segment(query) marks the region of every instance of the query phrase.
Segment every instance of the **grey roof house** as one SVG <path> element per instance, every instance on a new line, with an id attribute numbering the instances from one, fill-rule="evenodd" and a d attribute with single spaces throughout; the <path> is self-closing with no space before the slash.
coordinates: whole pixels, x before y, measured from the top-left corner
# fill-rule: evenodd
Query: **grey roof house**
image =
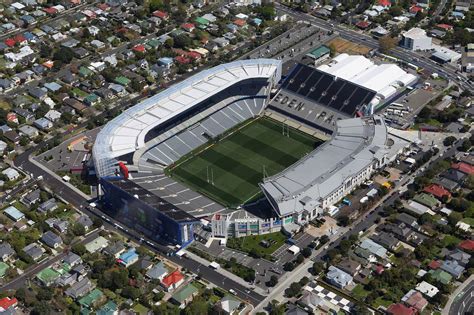
<path id="1" fill-rule="evenodd" d="M 61 237 L 50 231 L 46 231 L 41 238 L 42 242 L 43 242 L 48 246 L 52 248 L 56 248 L 62 245 L 63 243 Z"/>
<path id="2" fill-rule="evenodd" d="M 328 271 L 326 275 L 326 280 L 327 278 L 328 282 L 334 285 L 339 288 L 343 288 L 352 283 L 353 283 L 353 279 L 352 276 L 336 267 L 332 266 L 329 266 Z"/>
<path id="3" fill-rule="evenodd" d="M 65 292 L 66 295 L 74 299 L 77 299 L 83 296 L 88 293 L 93 289 L 93 285 L 89 279 L 87 278 L 83 278 L 83 279 L 77 282 L 70 287 Z"/>
<path id="4" fill-rule="evenodd" d="M 31 243 L 23 248 L 24 253 L 36 261 L 43 255 L 44 251 L 44 249 L 36 243 Z"/>
<path id="5" fill-rule="evenodd" d="M 5 242 L 1 242 L 3 243 L 0 243 L 0 260 L 5 262 L 15 255 L 15 251 L 14 250 L 9 243 Z"/>
<path id="6" fill-rule="evenodd" d="M 40 213 L 45 213 L 56 210 L 58 207 L 58 205 L 54 197 L 40 204 L 37 209 Z"/>

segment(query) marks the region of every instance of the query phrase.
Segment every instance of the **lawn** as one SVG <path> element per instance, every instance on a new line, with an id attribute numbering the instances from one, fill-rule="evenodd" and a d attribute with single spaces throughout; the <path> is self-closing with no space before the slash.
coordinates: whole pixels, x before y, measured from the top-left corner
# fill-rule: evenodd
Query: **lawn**
<path id="1" fill-rule="evenodd" d="M 363 286 L 361 284 L 357 284 L 351 292 L 351 296 L 360 301 L 363 301 L 365 298 L 369 293 L 369 291 L 365 290 Z"/>
<path id="2" fill-rule="evenodd" d="M 278 232 L 261 235 L 256 235 L 237 238 L 229 238 L 227 242 L 227 247 L 235 249 L 249 253 L 251 252 L 258 253 L 262 257 L 268 257 L 286 241 L 286 237 L 282 232 Z M 260 245 L 260 241 L 264 240 L 270 243 L 270 246 L 267 248 Z"/>
<path id="3" fill-rule="evenodd" d="M 239 129 L 235 130 L 218 142 L 198 152 L 193 152 L 175 165 L 170 166 L 167 170 L 168 174 L 222 204 L 229 207 L 237 207 L 261 194 L 258 184 L 263 181 L 264 176 L 270 176 L 280 172 L 300 159 L 319 145 L 321 141 L 313 137 L 291 128 L 289 128 L 289 137 L 282 134 L 283 128 L 281 124 L 268 118 L 261 118 L 243 125 Z"/>
<path id="4" fill-rule="evenodd" d="M 141 315 L 146 315 L 149 311 L 150 310 L 141 304 L 136 304 L 133 308 L 134 311 Z"/>
<path id="5" fill-rule="evenodd" d="M 384 306 L 386 308 L 392 304 L 393 304 L 393 302 L 388 300 L 384 300 L 382 297 L 378 297 L 374 302 L 373 305 L 376 309 L 377 308 L 380 306 Z"/>
<path id="6" fill-rule="evenodd" d="M 472 227 L 474 227 L 474 218 L 465 218 L 461 220 L 463 222 L 470 225 Z"/>

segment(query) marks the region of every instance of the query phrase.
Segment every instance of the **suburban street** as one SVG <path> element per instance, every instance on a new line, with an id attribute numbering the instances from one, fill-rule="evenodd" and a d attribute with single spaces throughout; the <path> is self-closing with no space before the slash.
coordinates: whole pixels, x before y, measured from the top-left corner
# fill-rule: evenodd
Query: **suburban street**
<path id="1" fill-rule="evenodd" d="M 443 312 L 450 315 L 462 315 L 474 311 L 474 275 L 472 275 L 462 284 L 461 284 L 451 296 Z"/>

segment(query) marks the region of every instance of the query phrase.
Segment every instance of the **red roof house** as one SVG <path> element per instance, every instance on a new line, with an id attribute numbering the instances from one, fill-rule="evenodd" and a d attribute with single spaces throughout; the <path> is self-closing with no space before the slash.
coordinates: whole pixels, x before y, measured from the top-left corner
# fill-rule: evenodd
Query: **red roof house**
<path id="1" fill-rule="evenodd" d="M 6 117 L 7 121 L 11 122 L 18 123 L 18 119 L 16 113 L 10 112 L 9 112 Z"/>
<path id="2" fill-rule="evenodd" d="M 183 56 L 176 56 L 174 59 L 180 64 L 188 64 L 192 61 L 188 58 Z"/>
<path id="3" fill-rule="evenodd" d="M 187 51 L 187 56 L 192 59 L 195 60 L 200 60 L 202 56 L 197 52 L 193 51 L 189 51 L 188 53 Z"/>
<path id="4" fill-rule="evenodd" d="M 16 42 L 13 38 L 9 38 L 5 40 L 5 44 L 9 47 L 11 47 L 15 46 Z"/>
<path id="5" fill-rule="evenodd" d="M 429 268 L 433 270 L 435 270 L 439 268 L 440 268 L 441 264 L 441 262 L 434 260 L 432 260 L 428 265 Z"/>
<path id="6" fill-rule="evenodd" d="M 186 31 L 188 32 L 192 32 L 195 28 L 195 25 L 192 23 L 185 23 L 181 25 L 181 28 Z"/>
<path id="7" fill-rule="evenodd" d="M 462 240 L 464 241 L 460 242 L 458 246 L 462 249 L 471 252 L 469 251 L 474 251 L 474 240 Z"/>
<path id="8" fill-rule="evenodd" d="M 366 29 L 368 26 L 369 28 L 370 22 L 366 21 L 360 21 L 355 24 L 358 28 L 362 29 Z"/>
<path id="9" fill-rule="evenodd" d="M 19 34 L 15 36 L 14 36 L 13 40 L 14 38 L 15 42 L 20 44 L 21 43 L 25 42 L 26 40 L 26 38 L 21 34 Z"/>
<path id="10" fill-rule="evenodd" d="M 242 27 L 246 25 L 246 21 L 242 19 L 237 19 L 235 20 L 234 20 L 233 24 L 235 24 L 237 26 Z"/>
<path id="11" fill-rule="evenodd" d="M 44 8 L 43 11 L 51 15 L 53 15 L 57 13 L 58 13 L 57 9 L 54 8 L 54 7 L 50 7 L 48 8 Z"/>
<path id="12" fill-rule="evenodd" d="M 436 27 L 442 29 L 446 31 L 451 31 L 453 30 L 453 26 L 448 24 L 439 24 L 437 25 L 436 26 Z"/>
<path id="13" fill-rule="evenodd" d="M 443 187 L 435 184 L 432 184 L 424 188 L 424 192 L 431 194 L 439 199 L 443 198 L 444 196 L 448 196 L 446 197 L 451 198 L 451 193 Z"/>
<path id="14" fill-rule="evenodd" d="M 145 52 L 145 46 L 142 44 L 138 44 L 134 46 L 132 50 L 136 52 L 141 52 L 141 53 Z"/>
<path id="15" fill-rule="evenodd" d="M 424 298 L 420 292 L 416 291 L 412 294 L 411 294 L 405 302 L 407 305 L 411 307 L 416 309 L 417 311 L 421 313 L 425 308 L 428 304 L 428 301 Z"/>
<path id="16" fill-rule="evenodd" d="M 400 303 L 396 304 L 394 304 L 390 305 L 386 312 L 388 313 L 386 314 L 397 315 L 414 315 L 417 313 L 416 309 L 412 308 L 413 307 L 408 307 Z"/>
<path id="17" fill-rule="evenodd" d="M 110 9 L 109 5 L 108 5 L 104 3 L 100 3 L 102 4 L 98 4 L 97 6 L 100 10 L 105 11 L 109 10 Z"/>
<path id="18" fill-rule="evenodd" d="M 422 12 L 424 11 L 423 8 L 415 5 L 410 8 L 410 13 L 415 14 L 419 13 L 417 12 Z"/>
<path id="19" fill-rule="evenodd" d="M 451 168 L 455 169 L 463 173 L 470 175 L 474 174 L 474 166 L 468 164 L 464 162 L 459 162 L 461 163 L 453 163 L 451 166 Z"/>
<path id="20" fill-rule="evenodd" d="M 391 1 L 389 0 L 378 0 L 378 5 L 386 7 L 390 7 L 391 5 Z"/>
<path id="21" fill-rule="evenodd" d="M 153 15 L 163 20 L 168 20 L 169 16 L 168 13 L 163 11 L 158 10 L 153 12 Z"/>
<path id="22" fill-rule="evenodd" d="M 179 270 L 175 270 L 175 271 L 165 277 L 161 282 L 162 285 L 168 292 L 173 290 L 180 286 L 184 281 L 184 276 Z"/>
<path id="23" fill-rule="evenodd" d="M 1 299 L 0 300 L 0 312 L 4 312 L 11 307 L 13 308 L 17 306 L 18 302 L 19 301 L 15 298 L 6 297 Z"/>

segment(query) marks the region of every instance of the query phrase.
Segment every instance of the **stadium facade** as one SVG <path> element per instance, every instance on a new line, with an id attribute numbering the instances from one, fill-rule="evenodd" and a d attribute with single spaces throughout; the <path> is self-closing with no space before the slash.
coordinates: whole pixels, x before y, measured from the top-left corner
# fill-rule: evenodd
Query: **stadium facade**
<path id="1" fill-rule="evenodd" d="M 376 115 L 354 118 L 363 112 L 370 113 L 377 97 L 393 97 L 398 88 L 407 86 L 417 80 L 391 67 L 383 67 L 385 78 L 388 71 L 396 71 L 397 76 L 378 85 L 369 80 L 370 74 L 378 73 L 372 65 L 364 61 L 363 67 L 355 66 L 352 56 L 343 56 L 320 70 L 299 64 L 281 83 L 281 60 L 259 59 L 232 62 L 203 71 L 132 107 L 111 121 L 99 132 L 93 150 L 93 161 L 100 181 L 104 210 L 118 220 L 154 239 L 176 244 L 185 245 L 191 242 L 204 217 L 209 220 L 213 236 L 222 237 L 270 233 L 284 228 L 290 231 L 296 224 L 303 224 L 320 215 L 397 156 L 406 144 L 391 136 L 382 118 Z M 187 188 L 165 175 L 164 170 L 192 151 L 206 144 L 240 123 L 271 111 L 294 122 L 323 131 L 331 139 L 283 171 L 262 181 L 259 186 L 275 212 L 271 217 L 260 217 L 241 209 L 227 209 L 221 206 L 209 207 L 210 200 Z M 184 188 L 171 197 L 162 189 L 174 185 Z M 352 70 L 343 71 L 340 65 L 348 61 Z M 179 199 L 183 190 L 190 191 L 185 199 Z M 197 200 L 205 200 L 200 206 Z M 278 92 L 271 98 L 272 91 Z"/>

